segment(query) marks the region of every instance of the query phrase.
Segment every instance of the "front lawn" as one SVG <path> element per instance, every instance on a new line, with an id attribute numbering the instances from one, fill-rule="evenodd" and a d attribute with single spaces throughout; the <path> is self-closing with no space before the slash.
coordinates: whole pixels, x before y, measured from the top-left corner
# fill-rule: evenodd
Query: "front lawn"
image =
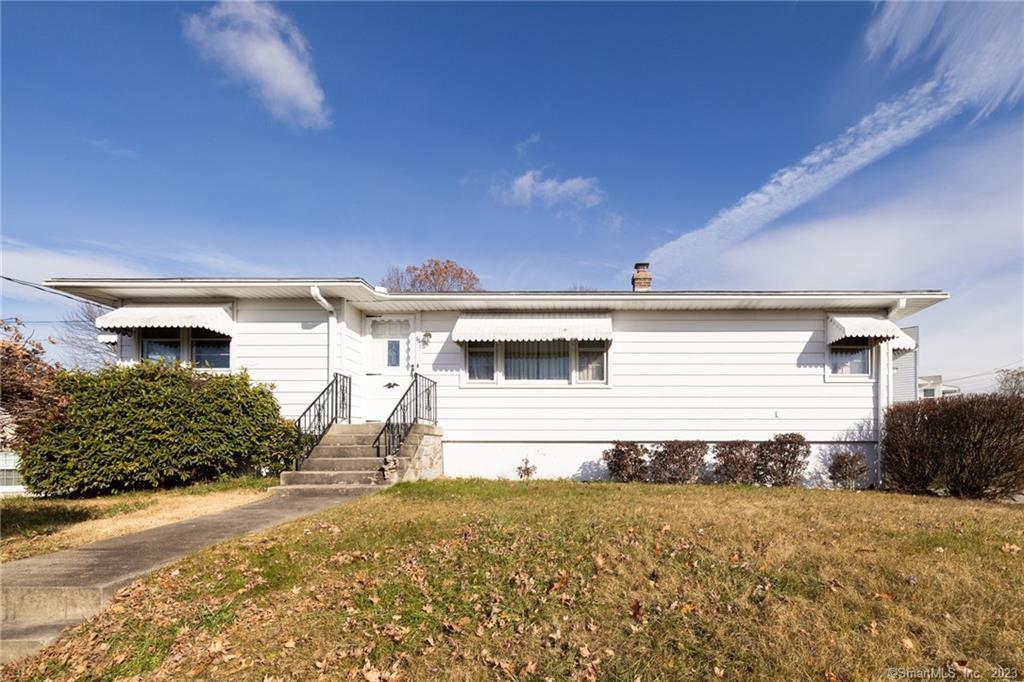
<path id="1" fill-rule="evenodd" d="M 277 483 L 277 479 L 245 476 L 224 479 L 168 490 L 138 491 L 88 499 L 37 498 L 26 496 L 0 496 L 0 561 L 10 561 L 81 545 L 205 514 L 214 513 L 259 499 L 268 487 Z"/>
<path id="2" fill-rule="evenodd" d="M 922 669 L 949 663 L 989 674 L 997 665 L 1024 671 L 1024 552 L 1024 507 L 864 492 L 707 486 L 670 486 L 456 480 L 402 485 L 264 533 L 205 550 L 124 591 L 107 610 L 43 652 L 6 673 L 9 678 L 68 679 L 150 676 L 251 679 L 332 677 L 363 680 L 488 679 L 851 679 L 886 678 L 888 668 Z"/>

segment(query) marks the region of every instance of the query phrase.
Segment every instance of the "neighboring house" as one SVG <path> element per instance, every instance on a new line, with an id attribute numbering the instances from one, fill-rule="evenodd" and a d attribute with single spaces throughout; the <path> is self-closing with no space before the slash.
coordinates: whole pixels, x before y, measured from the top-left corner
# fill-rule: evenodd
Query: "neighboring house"
<path id="1" fill-rule="evenodd" d="M 919 354 L 918 347 L 906 352 L 894 354 L 893 367 L 893 396 L 894 402 L 904 402 L 918 399 L 918 362 Z M 920 339 L 918 327 L 904 327 L 902 331 L 919 344 Z"/>
<path id="2" fill-rule="evenodd" d="M 918 397 L 922 399 L 932 399 L 960 394 L 962 390 L 958 387 L 944 384 L 942 375 L 927 375 L 919 377 L 917 384 L 918 390 Z"/>
<path id="3" fill-rule="evenodd" d="M 120 359 L 173 358 L 225 371 L 246 369 L 254 381 L 271 383 L 285 415 L 296 418 L 338 372 L 349 377 L 352 422 L 386 421 L 416 373 L 436 382 L 436 416 L 443 431 L 444 473 L 451 476 L 515 476 L 515 465 L 528 456 L 541 476 L 590 478 L 601 474 L 600 455 L 612 440 L 658 441 L 680 439 L 763 441 L 783 432 L 800 432 L 813 442 L 818 459 L 832 445 L 874 448 L 880 415 L 894 400 L 893 357 L 917 346 L 894 322 L 948 298 L 942 291 L 651 291 L 646 264 L 638 264 L 631 291 L 393 293 L 358 278 L 53 279 L 47 286 L 116 308 L 96 321 L 104 330 L 117 332 Z"/>

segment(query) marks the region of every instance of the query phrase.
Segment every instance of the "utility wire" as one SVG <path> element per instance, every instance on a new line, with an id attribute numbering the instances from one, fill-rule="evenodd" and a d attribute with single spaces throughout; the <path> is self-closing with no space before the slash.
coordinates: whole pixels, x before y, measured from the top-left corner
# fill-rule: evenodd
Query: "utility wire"
<path id="1" fill-rule="evenodd" d="M 1023 361 L 1019 360 L 1003 366 L 981 373 L 959 377 L 946 379 L 944 376 L 943 382 L 947 381 L 951 382 L 974 378 L 987 376 L 995 373 L 1001 370 L 1010 368 L 1021 363 Z"/>
<path id="2" fill-rule="evenodd" d="M 109 306 L 77 296 L 56 290 L 46 286 L 0 274 L 0 278 L 11 282 L 38 290 L 42 292 L 63 297 L 78 302 L 83 302 L 88 303 L 106 308 L 111 308 Z"/>

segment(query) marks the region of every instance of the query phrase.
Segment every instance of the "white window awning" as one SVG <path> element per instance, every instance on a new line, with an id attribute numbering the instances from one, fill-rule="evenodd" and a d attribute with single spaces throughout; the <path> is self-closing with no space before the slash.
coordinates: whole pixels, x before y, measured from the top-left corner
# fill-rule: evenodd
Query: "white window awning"
<path id="1" fill-rule="evenodd" d="M 892 349 L 898 351 L 910 351 L 916 348 L 916 341 L 890 320 L 881 316 L 863 315 L 828 315 L 827 341 L 829 345 L 848 339 L 868 339 L 882 341 L 890 341 Z"/>
<path id="2" fill-rule="evenodd" d="M 539 341 L 562 340 L 612 340 L 612 323 L 610 313 L 542 313 L 526 314 L 504 313 L 464 313 L 458 318 L 452 333 L 452 339 L 457 342 L 482 341 Z"/>
<path id="3" fill-rule="evenodd" d="M 197 328 L 209 330 L 230 336 L 234 335 L 235 325 L 232 317 L 230 304 L 208 305 L 153 304 L 149 305 L 129 304 L 96 318 L 96 327 L 101 330 L 122 330 L 140 328 L 171 327 Z"/>

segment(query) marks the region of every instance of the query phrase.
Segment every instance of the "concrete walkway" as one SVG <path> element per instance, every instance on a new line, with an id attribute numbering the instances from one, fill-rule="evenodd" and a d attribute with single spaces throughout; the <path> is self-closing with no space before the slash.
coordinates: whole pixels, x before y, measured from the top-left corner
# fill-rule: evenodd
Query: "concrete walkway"
<path id="1" fill-rule="evenodd" d="M 303 495 L 277 494 L 263 500 L 229 510 L 49 554 L 3 564 L 0 568 L 0 664 L 20 658 L 41 648 L 57 637 L 64 628 L 74 625 L 99 612 L 119 589 L 148 573 L 167 565 L 190 553 L 225 540 L 292 520 L 356 498 L 357 492 L 332 495 Z"/>

